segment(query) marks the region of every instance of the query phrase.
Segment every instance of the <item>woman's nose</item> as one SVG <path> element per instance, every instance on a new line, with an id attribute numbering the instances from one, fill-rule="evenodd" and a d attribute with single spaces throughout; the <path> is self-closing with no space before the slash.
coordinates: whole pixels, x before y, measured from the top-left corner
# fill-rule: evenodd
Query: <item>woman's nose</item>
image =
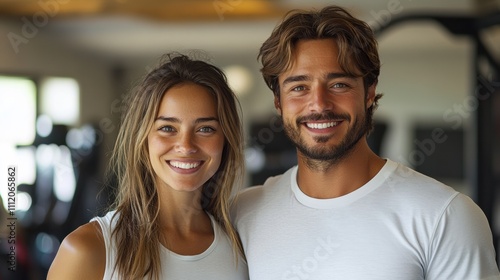
<path id="1" fill-rule="evenodd" d="M 175 147 L 175 151 L 184 154 L 191 154 L 196 152 L 197 150 L 196 146 L 194 142 L 193 135 L 190 134 L 192 133 L 183 133 L 185 134 L 180 135 Z"/>

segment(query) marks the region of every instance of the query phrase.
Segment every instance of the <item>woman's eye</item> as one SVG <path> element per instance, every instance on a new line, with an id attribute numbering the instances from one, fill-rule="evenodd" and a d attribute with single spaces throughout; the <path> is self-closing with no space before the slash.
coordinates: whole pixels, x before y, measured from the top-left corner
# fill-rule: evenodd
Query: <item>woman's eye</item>
<path id="1" fill-rule="evenodd" d="M 203 127 L 199 129 L 200 132 L 205 133 L 210 133 L 215 131 L 215 129 L 211 127 Z"/>
<path id="2" fill-rule="evenodd" d="M 176 130 L 171 126 L 163 126 L 158 129 L 164 132 L 173 132 Z"/>

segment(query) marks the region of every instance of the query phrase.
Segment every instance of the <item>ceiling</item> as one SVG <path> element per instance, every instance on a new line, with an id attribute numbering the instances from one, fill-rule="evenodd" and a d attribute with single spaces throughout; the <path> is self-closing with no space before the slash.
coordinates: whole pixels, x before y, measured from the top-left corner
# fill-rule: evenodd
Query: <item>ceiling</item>
<path id="1" fill-rule="evenodd" d="M 33 21 L 41 21 L 40 32 L 59 43 L 87 52 L 109 57 L 120 58 L 140 57 L 172 50 L 202 49 L 212 53 L 231 54 L 247 53 L 256 54 L 259 46 L 265 40 L 281 17 L 290 9 L 301 8 L 319 8 L 332 3 L 345 7 L 356 16 L 376 25 L 390 18 L 412 13 L 449 13 L 472 14 L 478 12 L 478 3 L 500 6 L 498 0 L 442 0 L 438 1 L 386 0 L 341 0 L 337 1 L 315 0 L 304 1 L 296 0 L 278 0 L 272 1 L 254 0 L 68 0 L 0 0 L 0 16 L 17 22 L 24 18 Z M 398 42 L 420 48 L 427 46 L 436 47 L 437 42 L 435 36 L 417 28 L 411 32 L 403 32 Z M 392 42 L 391 46 L 396 47 L 400 44 Z"/>

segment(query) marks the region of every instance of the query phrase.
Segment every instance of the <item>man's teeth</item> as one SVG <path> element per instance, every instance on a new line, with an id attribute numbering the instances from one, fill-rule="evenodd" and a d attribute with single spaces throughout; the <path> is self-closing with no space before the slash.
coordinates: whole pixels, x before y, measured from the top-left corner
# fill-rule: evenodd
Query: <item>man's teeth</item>
<path id="1" fill-rule="evenodd" d="M 192 163 L 179 162 L 175 161 L 171 161 L 170 164 L 175 167 L 177 168 L 186 169 L 192 169 L 198 167 L 200 164 L 200 162 Z"/>
<path id="2" fill-rule="evenodd" d="M 327 123 L 306 123 L 307 127 L 315 129 L 325 129 L 331 127 L 336 126 L 338 122 L 331 122 Z"/>

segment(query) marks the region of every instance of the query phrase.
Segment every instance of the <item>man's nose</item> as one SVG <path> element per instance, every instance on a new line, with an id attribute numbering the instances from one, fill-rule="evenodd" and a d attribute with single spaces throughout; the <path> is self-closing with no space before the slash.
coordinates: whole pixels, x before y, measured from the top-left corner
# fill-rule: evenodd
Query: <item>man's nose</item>
<path id="1" fill-rule="evenodd" d="M 320 113 L 325 111 L 329 111 L 332 110 L 333 106 L 332 98 L 331 94 L 328 90 L 328 88 L 324 85 L 315 85 L 311 90 L 310 95 L 310 99 L 308 100 L 309 104 L 309 108 L 311 111 Z"/>

